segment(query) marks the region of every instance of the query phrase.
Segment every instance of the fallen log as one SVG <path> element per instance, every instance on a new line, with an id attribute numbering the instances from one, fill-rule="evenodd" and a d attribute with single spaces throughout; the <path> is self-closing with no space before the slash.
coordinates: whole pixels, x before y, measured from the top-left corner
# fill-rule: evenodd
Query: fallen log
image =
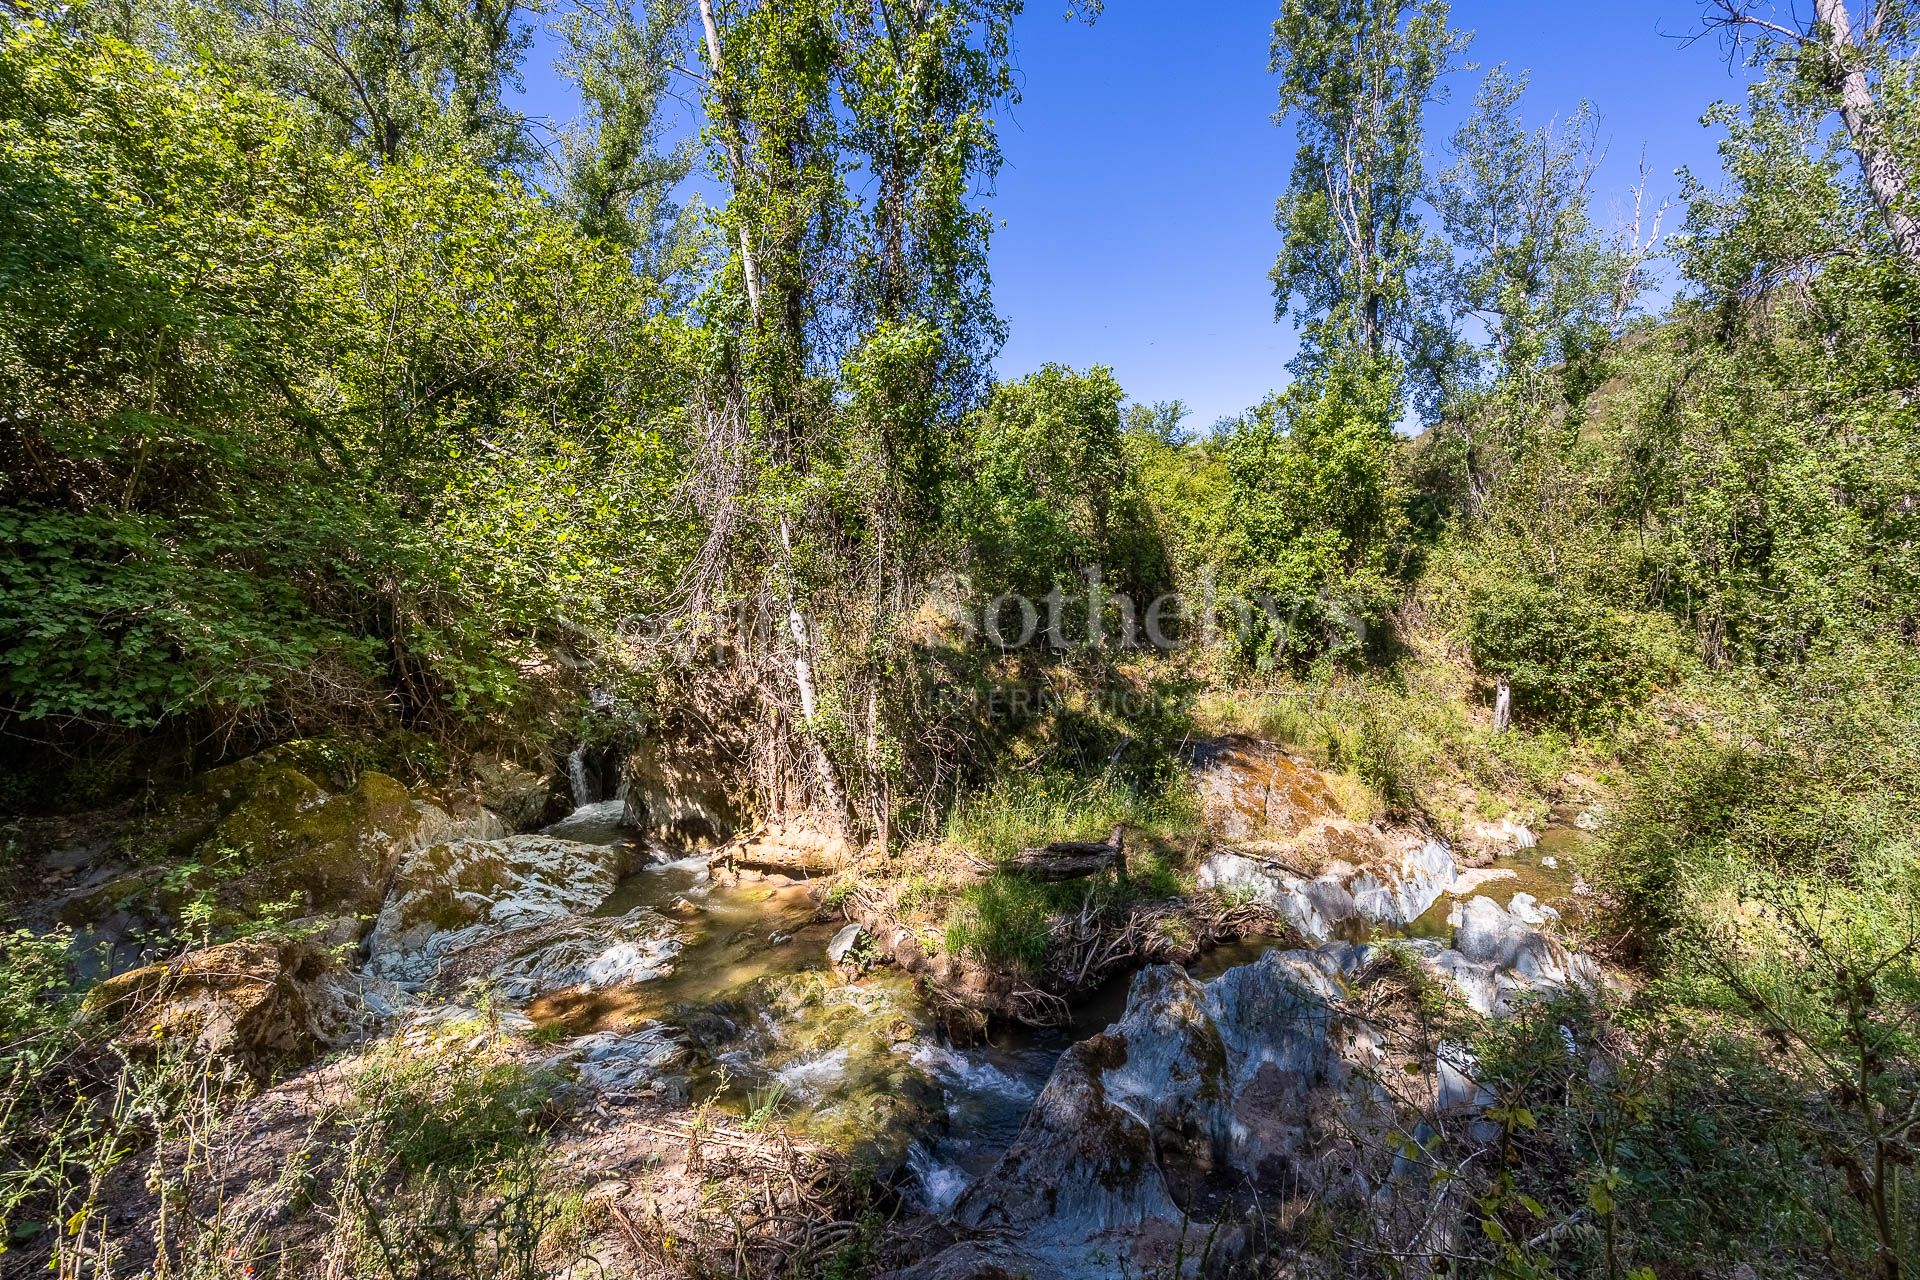
<path id="1" fill-rule="evenodd" d="M 1106 842 L 1063 841 L 1023 850 L 1000 864 L 1000 869 L 1035 881 L 1056 882 L 1088 877 L 1111 867 L 1125 871 L 1125 858 L 1121 828 L 1116 827 Z"/>

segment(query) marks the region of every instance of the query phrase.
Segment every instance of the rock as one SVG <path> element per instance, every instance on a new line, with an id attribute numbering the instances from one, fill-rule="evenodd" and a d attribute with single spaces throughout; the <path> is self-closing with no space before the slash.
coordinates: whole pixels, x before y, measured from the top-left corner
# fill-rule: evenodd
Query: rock
<path id="1" fill-rule="evenodd" d="M 550 780 L 512 761 L 493 757 L 480 757 L 472 765 L 476 786 L 476 793 L 480 804 L 497 815 L 511 831 L 528 831 L 560 817 L 568 805 L 557 798 Z"/>
<path id="2" fill-rule="evenodd" d="M 1509 868 L 1476 868 L 1461 871 L 1446 891 L 1454 897 L 1466 897 L 1474 895 L 1484 885 L 1504 879 L 1516 878 L 1518 873 Z"/>
<path id="3" fill-rule="evenodd" d="M 671 743 L 657 736 L 641 743 L 626 759 L 626 824 L 654 843 L 677 849 L 706 849 L 731 839 L 746 822 L 748 809 L 744 799 L 733 792 L 728 781 L 741 775 L 739 762 L 686 736 Z"/>
<path id="4" fill-rule="evenodd" d="M 1024 1274 L 1072 1280 L 1112 1280 L 1141 1275 L 1197 1274 L 1194 1240 L 1204 1240 L 1212 1266 L 1224 1274 L 1248 1244 L 1241 1226 L 1252 1210 L 1292 1199 L 1312 1201 L 1335 1215 L 1366 1216 L 1381 1240 L 1445 1239 L 1460 1214 L 1421 1164 L 1396 1154 L 1397 1134 L 1436 1135 L 1440 1126 L 1471 1143 L 1493 1141 L 1497 1128 L 1477 1116 L 1492 1101 L 1464 1044 L 1443 1041 L 1425 1061 L 1408 1053 L 1419 1040 L 1361 1016 L 1390 1017 L 1394 1002 L 1359 998 L 1373 982 L 1399 980 L 1371 946 L 1332 944 L 1310 950 L 1274 951 L 1203 984 L 1174 967 L 1150 967 L 1136 976 L 1120 1020 L 1065 1052 L 1001 1161 L 953 1201 L 949 1224 L 960 1240 L 892 1280 L 982 1280 Z M 1485 898 L 1462 905 L 1455 950 L 1424 942 L 1407 944 L 1427 970 L 1451 980 L 1482 1013 L 1503 1013 L 1517 994 L 1598 980 L 1597 968 Z"/>
<path id="5" fill-rule="evenodd" d="M 1449 849 L 1441 840 L 1401 838 L 1399 854 L 1386 864 L 1359 871 L 1343 863 L 1332 863 L 1325 874 L 1307 880 L 1265 860 L 1233 852 L 1215 852 L 1202 863 L 1195 878 L 1199 887 L 1241 893 L 1275 908 L 1309 941 L 1322 942 L 1332 939 L 1347 920 L 1361 919 L 1392 927 L 1403 927 L 1419 917 L 1455 882 L 1458 872 Z"/>
<path id="6" fill-rule="evenodd" d="M 1598 965 L 1589 957 L 1572 952 L 1566 945 L 1537 926 L 1552 918 L 1550 908 L 1539 907 L 1528 894 L 1515 894 L 1515 910 L 1504 909 L 1486 897 L 1477 897 L 1455 907 L 1448 920 L 1454 929 L 1453 946 L 1429 957 L 1429 966 L 1452 982 L 1469 1006 L 1482 1015 L 1497 1016 L 1510 1012 L 1516 999 L 1531 993 L 1549 993 L 1578 989 L 1597 990 L 1602 980 Z"/>
<path id="7" fill-rule="evenodd" d="M 1297 835 L 1316 819 L 1342 815 L 1342 808 L 1322 775 L 1276 745 L 1241 735 L 1233 735 L 1189 745 L 1184 756 L 1201 794 L 1206 820 L 1216 837 L 1225 841 Z"/>
<path id="8" fill-rule="evenodd" d="M 1429 908 L 1452 884 L 1457 872 L 1450 848 L 1441 840 L 1428 839 L 1402 854 L 1397 864 L 1378 870 L 1366 870 L 1348 882 L 1347 886 L 1361 915 L 1380 923 L 1396 926 L 1409 925 Z"/>
<path id="9" fill-rule="evenodd" d="M 1537 840 L 1532 831 L 1525 826 L 1509 818 L 1503 818 L 1497 821 L 1470 821 L 1464 824 L 1461 834 L 1464 844 L 1470 848 L 1506 855 L 1515 850 L 1535 847 Z"/>
<path id="10" fill-rule="evenodd" d="M 629 1033 L 600 1032 L 576 1039 L 556 1062 L 571 1061 L 581 1083 L 599 1092 L 648 1092 L 672 1101 L 685 1099 L 692 1054 L 678 1033 L 659 1023 L 648 1023 Z"/>
<path id="11" fill-rule="evenodd" d="M 320 982 L 332 967 L 325 953 L 308 943 L 287 941 L 238 941 L 211 947 L 109 978 L 89 991 L 81 1011 L 84 1022 L 107 1029 L 118 1045 L 132 1052 L 150 1053 L 185 1047 L 195 1054 L 231 1060 L 262 1079 L 280 1066 L 299 1065 L 331 1038 Z"/>
<path id="12" fill-rule="evenodd" d="M 148 864 L 108 880 L 80 884 L 60 910 L 65 922 L 90 927 L 123 910 L 146 919 L 149 927 L 162 926 L 189 905 L 211 905 L 216 927 L 257 920 L 268 909 L 292 914 L 369 915 L 378 909 L 382 888 L 402 855 L 436 824 L 455 822 L 442 809 L 416 801 L 399 781 L 373 770 L 346 776 L 322 744 L 295 742 L 204 773 L 128 825 L 121 841 L 123 851 Z"/>
<path id="13" fill-rule="evenodd" d="M 980 1275 L 988 1264 L 1050 1277 L 1101 1278 L 1166 1273 L 1187 1228 L 1213 1240 L 1216 1261 L 1229 1262 L 1242 1245 L 1232 1221 L 1251 1198 L 1315 1193 L 1350 1180 L 1339 1154 L 1349 1147 L 1325 1142 L 1331 1109 L 1350 1087 L 1365 1094 L 1364 1073 L 1382 1057 L 1374 1031 L 1338 1006 L 1343 984 L 1355 980 L 1373 956 L 1369 947 L 1334 946 L 1313 951 L 1275 952 L 1202 985 L 1174 967 L 1156 966 L 1137 974 L 1120 1021 L 1064 1053 L 1013 1145 L 994 1168 L 960 1197 L 951 1214 L 956 1228 L 991 1235 L 1004 1243 L 968 1241 L 914 1274 L 941 1276 Z M 1353 1123 L 1377 1128 L 1353 1107 Z M 1212 1238 L 1208 1221 L 1224 1224 Z"/>
<path id="14" fill-rule="evenodd" d="M 445 958 L 499 933 L 590 911 L 606 899 L 627 867 L 625 850 L 615 846 L 589 845 L 539 836 L 523 835 L 488 841 L 455 840 L 412 853 L 401 864 L 368 941 L 370 966 L 377 975 L 398 981 L 419 983 L 433 977 Z"/>
<path id="15" fill-rule="evenodd" d="M 835 965 L 843 962 L 862 938 L 863 932 L 861 925 L 857 923 L 850 923 L 838 931 L 828 944 L 826 950 L 828 960 Z"/>
<path id="16" fill-rule="evenodd" d="M 751 875 L 775 873 L 799 880 L 837 872 L 853 857 L 854 849 L 842 836 L 823 830 L 817 822 L 804 818 L 787 823 L 764 826 L 736 841 L 715 849 L 709 864 L 717 871 Z"/>
<path id="17" fill-rule="evenodd" d="M 538 995 L 565 989 L 592 990 L 656 980 L 670 974 L 683 947 L 670 921 L 644 908 L 619 918 L 572 916 L 503 934 L 448 958 L 441 976 L 459 981 L 486 980 L 507 1000 L 527 1001 Z"/>
<path id="18" fill-rule="evenodd" d="M 221 904 L 241 917 L 251 917 L 264 905 L 293 901 L 296 909 L 310 913 L 370 913 L 379 907 L 381 888 L 412 841 L 421 819 L 406 788 L 385 774 L 366 772 L 342 794 L 330 795 L 292 766 L 274 765 L 259 773 L 243 798 L 213 828 L 194 856 L 202 868 L 188 882 L 192 890 L 211 890 Z"/>
<path id="19" fill-rule="evenodd" d="M 414 848 L 424 848 L 458 839 L 490 840 L 504 838 L 511 833 L 499 815 L 482 805 L 471 804 L 446 808 L 427 800 L 415 799 L 412 803 L 419 820 L 416 826 L 412 843 Z"/>

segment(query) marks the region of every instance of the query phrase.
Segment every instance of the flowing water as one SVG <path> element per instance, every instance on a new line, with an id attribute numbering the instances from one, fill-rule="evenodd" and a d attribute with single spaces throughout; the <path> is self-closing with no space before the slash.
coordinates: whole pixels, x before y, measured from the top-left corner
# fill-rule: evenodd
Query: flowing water
<path id="1" fill-rule="evenodd" d="M 614 917 L 645 908 L 674 920 L 683 946 L 672 972 L 658 980 L 593 990 L 573 989 L 541 995 L 526 1010 L 536 1023 L 575 1036 L 665 1026 L 712 1051 L 691 1082 L 694 1098 L 713 1098 L 747 1119 L 771 1113 L 820 1138 L 875 1149 L 910 1170 L 923 1203 L 942 1210 L 1008 1147 L 1066 1045 L 1114 1021 L 1124 1004 L 1127 980 L 1117 980 L 1084 1004 L 1074 1025 L 1057 1032 L 1001 1034 L 984 1044 L 957 1046 L 940 1032 L 904 975 L 883 967 L 853 981 L 827 960 L 826 947 L 844 922 L 821 917 L 811 888 L 774 879 L 719 886 L 711 879 L 704 854 L 675 858 L 646 847 L 622 826 L 620 801 L 588 804 L 546 830 L 550 835 L 589 843 L 628 846 L 641 869 L 623 880 L 595 914 Z"/>
<path id="2" fill-rule="evenodd" d="M 1001 1032 L 984 1044 L 957 1046 L 941 1034 L 904 975 L 885 967 L 852 980 L 827 960 L 826 947 L 843 922 L 821 916 L 810 887 L 775 879 L 715 885 L 702 855 L 676 858 L 648 848 L 620 825 L 623 805 L 615 800 L 586 804 L 547 833 L 589 843 L 628 846 L 641 869 L 624 879 L 596 913 L 611 917 L 646 908 L 674 920 L 683 948 L 671 973 L 657 980 L 595 990 L 570 989 L 538 997 L 527 1010 L 537 1023 L 575 1036 L 663 1027 L 707 1051 L 689 1085 L 695 1098 L 714 1098 L 748 1120 L 773 1114 L 820 1138 L 872 1151 L 909 1169 L 926 1208 L 942 1211 L 1008 1148 L 1064 1048 L 1119 1018 L 1132 975 L 1123 973 L 1079 1004 L 1073 1024 L 1053 1032 Z M 1548 902 L 1564 899 L 1573 881 L 1569 867 L 1552 866 L 1583 833 L 1551 830 L 1539 846 L 1500 859 L 1495 866 L 1514 872 L 1475 889 L 1506 905 L 1518 891 Z M 1220 947 L 1191 966 L 1195 977 L 1207 980 L 1287 943 L 1281 937 L 1259 937 Z M 1455 898 L 1446 895 L 1400 936 L 1442 936 Z"/>
<path id="3" fill-rule="evenodd" d="M 570 787 L 576 811 L 593 806 L 599 797 L 588 768 L 588 749 L 585 744 L 580 744 L 573 749 L 568 758 L 568 771 Z"/>

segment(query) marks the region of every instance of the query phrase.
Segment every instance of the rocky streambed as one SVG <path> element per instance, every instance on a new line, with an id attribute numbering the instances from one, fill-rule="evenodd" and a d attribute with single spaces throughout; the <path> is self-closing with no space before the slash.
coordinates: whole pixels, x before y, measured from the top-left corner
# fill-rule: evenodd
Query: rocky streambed
<path id="1" fill-rule="evenodd" d="M 310 944 L 239 943 L 109 980 L 88 1003 L 98 1019 L 130 1029 L 162 1025 L 265 1069 L 320 1050 L 413 1040 L 476 1017 L 520 1034 L 518 1053 L 571 1088 L 594 1114 L 651 1116 L 634 1133 L 681 1133 L 663 1119 L 717 1107 L 744 1127 L 779 1130 L 873 1171 L 916 1227 L 892 1249 L 918 1276 L 1119 1276 L 1194 1270 L 1247 1252 L 1271 1212 L 1305 1202 L 1359 1209 L 1403 1251 L 1435 1247 L 1459 1214 L 1396 1150 L 1410 1139 L 1472 1141 L 1483 1098 L 1463 1047 L 1422 1037 L 1407 1014 L 1410 989 L 1425 982 L 1479 1016 L 1500 1017 L 1531 996 L 1598 984 L 1598 968 L 1556 938 L 1550 897 L 1571 884 L 1521 830 L 1489 867 L 1465 868 L 1447 843 L 1421 833 L 1356 824 L 1336 815 L 1317 774 L 1266 745 L 1238 741 L 1191 761 L 1215 818 L 1216 846 L 1193 870 L 1199 890 L 1264 903 L 1290 926 L 1288 938 L 1246 939 L 1187 966 L 1155 965 L 1106 985 L 1063 1026 L 955 1044 L 942 1030 L 923 989 L 821 901 L 816 886 L 777 874 L 716 881 L 705 856 L 674 857 L 622 826 L 623 802 L 590 803 L 532 835 L 442 826 L 395 859 L 373 925 L 348 966 L 320 962 Z M 600 1183 L 655 1210 L 672 1197 L 646 1169 Z M 631 1171 L 605 1140 L 586 1175 Z"/>

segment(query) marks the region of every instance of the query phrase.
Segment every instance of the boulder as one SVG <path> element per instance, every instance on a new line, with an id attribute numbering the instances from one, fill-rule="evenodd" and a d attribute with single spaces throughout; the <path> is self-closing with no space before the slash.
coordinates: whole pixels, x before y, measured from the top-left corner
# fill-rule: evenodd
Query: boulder
<path id="1" fill-rule="evenodd" d="M 1478 1065 L 1463 1044 L 1442 1041 L 1432 1048 L 1391 1021 L 1397 1000 L 1364 997 L 1372 983 L 1399 980 L 1374 947 L 1335 943 L 1308 950 L 1275 951 L 1202 984 L 1177 967 L 1153 966 L 1136 975 L 1121 1019 L 1063 1053 L 1014 1142 L 995 1166 L 954 1200 L 948 1223 L 958 1241 L 894 1280 L 978 1280 L 1024 1274 L 1074 1280 L 1114 1280 L 1137 1275 L 1200 1275 L 1201 1240 L 1213 1272 L 1227 1269 L 1248 1245 L 1242 1226 L 1261 1207 L 1305 1200 L 1366 1220 L 1381 1241 L 1444 1240 L 1461 1211 L 1423 1164 L 1400 1155 L 1398 1133 L 1491 1142 L 1495 1127 L 1478 1118 L 1492 1097 L 1473 1077 Z M 1425 969 L 1452 982 L 1475 1009 L 1497 1017 L 1521 995 L 1598 982 L 1597 968 L 1482 897 L 1462 906 L 1455 948 L 1407 943 Z"/>
<path id="2" fill-rule="evenodd" d="M 581 1084 L 600 1093 L 646 1093 L 674 1101 L 684 1100 L 694 1059 L 684 1039 L 670 1027 L 650 1021 L 629 1033 L 599 1032 L 576 1039 L 551 1065 L 571 1064 Z"/>
<path id="3" fill-rule="evenodd" d="M 508 931 L 441 954 L 438 976 L 443 984 L 459 985 L 484 980 L 508 1000 L 524 1002 L 542 994 L 569 989 L 588 991 L 655 980 L 671 974 L 683 945 L 671 920 L 643 907 L 620 917 L 566 916 Z"/>
<path id="4" fill-rule="evenodd" d="M 717 872 L 778 873 L 798 880 L 834 873 L 846 865 L 854 855 L 853 846 L 842 837 L 823 829 L 816 821 L 804 818 L 789 822 L 764 826 L 740 839 L 717 848 L 710 857 L 710 866 Z"/>
<path id="5" fill-rule="evenodd" d="M 411 803 L 419 819 L 413 835 L 412 847 L 418 849 L 458 839 L 492 840 L 506 837 L 511 833 L 503 820 L 492 810 L 476 803 L 454 804 L 444 807 L 429 800 L 416 799 Z"/>
<path id="6" fill-rule="evenodd" d="M 259 905 L 291 900 L 304 912 L 370 913 L 379 906 L 382 887 L 413 840 L 421 819 L 406 788 L 387 775 L 367 771 L 344 793 L 330 795 L 292 766 L 271 766 L 257 777 L 245 797 L 217 823 L 202 845 L 199 860 L 205 870 L 195 877 L 197 887 L 213 887 L 222 904 L 247 914 Z"/>
<path id="7" fill-rule="evenodd" d="M 1239 734 L 1191 744 L 1184 755 L 1199 790 L 1207 822 L 1217 839 L 1229 841 L 1299 835 L 1316 819 L 1343 815 L 1341 805 L 1321 773 L 1276 745 Z"/>
<path id="8" fill-rule="evenodd" d="M 1482 1015 L 1499 1016 L 1510 1012 L 1516 1000 L 1531 993 L 1550 994 L 1574 990 L 1598 990 L 1603 976 L 1592 957 L 1577 953 L 1540 927 L 1558 914 L 1536 904 L 1529 894 L 1515 894 L 1512 908 L 1503 908 L 1490 899 L 1478 896 L 1454 907 L 1448 920 L 1454 930 L 1452 947 L 1430 957 L 1429 965 L 1452 983 L 1469 1006 Z"/>
<path id="9" fill-rule="evenodd" d="M 1216 851 L 1203 861 L 1195 877 L 1199 887 L 1245 896 L 1273 907 L 1309 941 L 1324 942 L 1336 937 L 1351 920 L 1400 929 L 1422 916 L 1455 882 L 1459 872 L 1446 843 L 1401 832 L 1379 833 L 1378 861 L 1361 868 L 1336 860 L 1317 877 L 1305 878 L 1265 858 L 1229 850 Z"/>
<path id="10" fill-rule="evenodd" d="M 705 849 L 729 840 L 746 824 L 747 804 L 729 788 L 729 780 L 740 776 L 740 765 L 717 750 L 683 739 L 670 744 L 663 738 L 649 738 L 634 749 L 625 762 L 625 823 L 649 841 L 673 849 Z"/>
<path id="11" fill-rule="evenodd" d="M 955 1229 L 976 1235 L 914 1274 L 953 1277 L 1006 1273 L 1095 1278 L 1167 1273 L 1186 1233 L 1188 1264 L 1195 1262 L 1194 1241 L 1212 1238 L 1215 1262 L 1227 1262 L 1243 1247 L 1236 1221 L 1254 1201 L 1351 1188 L 1350 1144 L 1329 1142 L 1335 1124 L 1383 1135 L 1367 1078 L 1384 1056 L 1374 1028 L 1344 1010 L 1340 996 L 1371 962 L 1370 947 L 1334 946 L 1311 951 L 1274 952 L 1201 985 L 1173 966 L 1155 966 L 1137 975 L 1120 1021 L 1064 1053 L 1013 1145 L 992 1170 L 960 1196 L 951 1214 Z"/>
<path id="12" fill-rule="evenodd" d="M 105 1031 L 125 1050 L 145 1054 L 184 1049 L 195 1055 L 228 1059 L 263 1078 L 277 1067 L 300 1064 L 331 1039 L 327 995 L 321 985 L 333 967 L 324 952 L 309 943 L 284 941 L 233 941 L 124 973 L 98 984 L 86 995 L 82 1020 Z"/>
<path id="13" fill-rule="evenodd" d="M 476 795 L 480 804 L 497 815 L 509 830 L 518 832 L 529 831 L 561 816 L 568 807 L 566 802 L 558 798 L 550 779 L 510 760 L 494 757 L 479 757 L 472 764 Z"/>
<path id="14" fill-rule="evenodd" d="M 92 924 L 122 908 L 162 922 L 191 902 L 211 900 L 217 909 L 214 924 L 234 924 L 256 919 L 267 906 L 294 914 L 369 914 L 378 908 L 382 886 L 429 817 L 398 780 L 369 770 L 342 782 L 319 767 L 326 763 L 313 743 L 295 743 L 201 774 L 181 790 L 129 824 L 122 846 L 134 859 L 148 864 L 76 897 L 62 909 L 69 924 Z"/>
<path id="15" fill-rule="evenodd" d="M 379 975 L 399 982 L 420 983 L 433 977 L 447 958 L 497 934 L 591 911 L 609 895 L 627 868 L 627 852 L 620 846 L 594 845 L 522 834 L 497 840 L 455 840 L 410 853 L 399 866 L 368 941 L 371 968 Z"/>

